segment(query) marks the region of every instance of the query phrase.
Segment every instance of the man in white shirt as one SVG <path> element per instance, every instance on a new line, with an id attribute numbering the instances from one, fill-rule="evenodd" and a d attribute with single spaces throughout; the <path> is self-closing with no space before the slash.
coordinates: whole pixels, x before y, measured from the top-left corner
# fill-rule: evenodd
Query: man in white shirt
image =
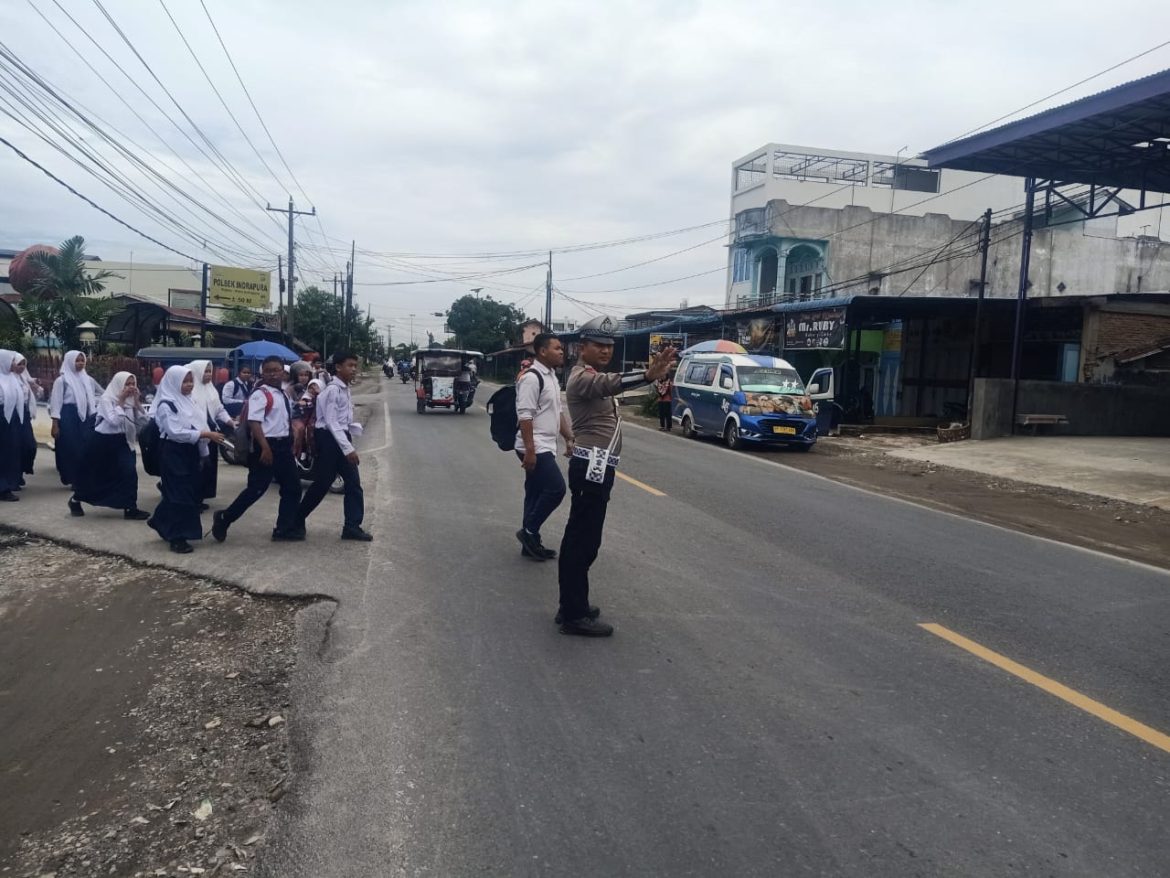
<path id="1" fill-rule="evenodd" d="M 335 377 L 316 398 L 316 458 L 314 480 L 301 501 L 299 515 L 301 527 L 323 498 L 338 475 L 342 477 L 344 484 L 343 512 L 344 524 L 341 535 L 342 540 L 372 541 L 373 536 L 361 528 L 364 517 L 364 499 L 358 468 L 360 462 L 351 440 L 361 434 L 361 425 L 355 422 L 349 387 L 358 370 L 358 356 L 348 352 L 334 354 Z"/>
<path id="2" fill-rule="evenodd" d="M 297 514 L 301 498 L 300 477 L 292 454 L 291 431 L 291 404 L 281 389 L 283 362 L 278 356 L 265 358 L 261 368 L 262 383 L 252 393 L 248 400 L 247 418 L 251 449 L 248 458 L 249 473 L 246 487 L 225 510 L 214 513 L 211 532 L 216 541 L 222 542 L 226 539 L 228 527 L 239 518 L 266 493 L 274 479 L 279 485 L 280 500 L 276 525 L 272 533 L 273 541 L 301 541 L 306 534 Z"/>
<path id="3" fill-rule="evenodd" d="M 564 351 L 561 341 L 549 333 L 542 333 L 533 340 L 535 358 L 531 367 L 521 375 L 516 384 L 516 408 L 519 428 L 514 447 L 525 471 L 525 494 L 522 527 L 515 534 L 522 547 L 522 555 L 536 561 L 545 561 L 556 557 L 556 552 L 543 546 L 539 529 L 562 501 L 566 493 L 566 485 L 557 463 L 558 435 L 566 441 L 566 457 L 572 453 L 573 437 L 571 426 L 562 400 L 555 369 L 564 364 Z"/>
<path id="4" fill-rule="evenodd" d="M 241 365 L 235 378 L 225 384 L 221 393 L 221 400 L 225 408 L 232 417 L 237 417 L 244 403 L 249 397 L 252 387 L 252 368 L 248 365 Z"/>

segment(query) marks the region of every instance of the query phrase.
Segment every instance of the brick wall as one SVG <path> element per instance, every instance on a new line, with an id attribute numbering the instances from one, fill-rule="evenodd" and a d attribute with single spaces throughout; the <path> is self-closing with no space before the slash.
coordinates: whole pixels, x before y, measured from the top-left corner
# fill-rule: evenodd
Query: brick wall
<path id="1" fill-rule="evenodd" d="M 1148 345 L 1152 346 L 1160 340 L 1170 336 L 1170 314 L 1139 313 L 1102 310 L 1092 314 L 1091 319 L 1093 326 L 1090 332 L 1086 333 L 1083 363 L 1083 380 L 1092 382 L 1102 380 L 1101 367 L 1103 360 L 1113 354 Z"/>

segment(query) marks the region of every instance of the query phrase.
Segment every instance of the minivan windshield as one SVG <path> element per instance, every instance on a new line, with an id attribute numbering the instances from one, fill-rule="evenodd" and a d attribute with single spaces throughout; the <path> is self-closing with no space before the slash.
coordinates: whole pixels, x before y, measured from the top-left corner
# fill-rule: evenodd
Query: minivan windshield
<path id="1" fill-rule="evenodd" d="M 793 369 L 758 367 L 738 367 L 738 376 L 741 390 L 748 392 L 804 395 L 805 391 L 803 384 L 797 372 Z"/>

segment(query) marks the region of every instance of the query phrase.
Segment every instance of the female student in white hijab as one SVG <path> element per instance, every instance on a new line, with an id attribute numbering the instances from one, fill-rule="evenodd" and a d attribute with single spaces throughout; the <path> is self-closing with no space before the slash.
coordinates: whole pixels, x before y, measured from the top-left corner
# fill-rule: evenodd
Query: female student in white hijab
<path id="1" fill-rule="evenodd" d="M 169 544 L 172 551 L 182 554 L 194 551 L 188 541 L 202 539 L 202 526 L 200 518 L 201 458 L 209 455 L 209 443 L 220 444 L 224 439 L 223 435 L 207 428 L 206 411 L 198 408 L 190 397 L 195 386 L 195 378 L 188 366 L 171 366 L 164 375 L 154 400 L 152 413 L 160 433 L 159 462 L 162 498 L 147 523 Z"/>
<path id="2" fill-rule="evenodd" d="M 214 370 L 212 363 L 207 360 L 197 360 L 187 364 L 187 368 L 193 373 L 195 385 L 190 398 L 197 409 L 205 414 L 206 428 L 216 430 L 221 426 L 234 429 L 236 422 L 227 411 L 223 404 L 219 393 L 213 384 Z M 200 508 L 205 511 L 208 507 L 205 501 L 215 497 L 217 493 L 218 454 L 210 454 L 202 459 L 202 478 L 200 496 Z"/>
<path id="3" fill-rule="evenodd" d="M 138 484 L 136 446 L 138 430 L 149 420 L 140 399 L 136 376 L 124 371 L 116 373 L 99 399 L 95 432 L 86 446 L 72 496 L 68 503 L 72 516 L 84 516 L 82 503 L 122 510 L 125 520 L 143 521 L 150 515 L 137 507 Z"/>
<path id="4" fill-rule="evenodd" d="M 34 464 L 37 451 L 37 442 L 34 431 L 33 422 L 37 416 L 38 400 L 43 395 L 38 382 L 29 375 L 25 357 L 17 353 L 11 370 L 20 377 L 25 389 L 25 413 L 22 426 L 22 450 L 21 467 L 22 471 L 21 486 L 25 485 L 23 475 L 32 475 L 34 471 Z"/>
<path id="5" fill-rule="evenodd" d="M 97 414 L 97 399 L 103 389 L 86 373 L 86 354 L 75 350 L 66 353 L 60 369 L 60 374 L 54 383 L 50 398 L 51 434 L 55 442 L 56 467 L 63 485 L 72 486 L 76 478 L 84 445 L 93 432 Z"/>
<path id="6" fill-rule="evenodd" d="M 15 492 L 19 491 L 22 483 L 21 471 L 26 392 L 24 382 L 14 370 L 15 361 L 22 358 L 18 353 L 8 350 L 0 350 L 0 501 L 14 502 L 20 499 Z"/>

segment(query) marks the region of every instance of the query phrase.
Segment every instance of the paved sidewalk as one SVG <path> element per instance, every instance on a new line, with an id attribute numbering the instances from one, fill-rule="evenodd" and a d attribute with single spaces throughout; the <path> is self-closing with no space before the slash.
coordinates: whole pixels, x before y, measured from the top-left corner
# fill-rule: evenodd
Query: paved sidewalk
<path id="1" fill-rule="evenodd" d="M 1170 438 L 1144 437 L 1009 437 L 982 441 L 969 441 L 888 451 L 893 456 L 910 460 L 924 461 L 1013 480 L 1081 492 L 1170 511 Z"/>

